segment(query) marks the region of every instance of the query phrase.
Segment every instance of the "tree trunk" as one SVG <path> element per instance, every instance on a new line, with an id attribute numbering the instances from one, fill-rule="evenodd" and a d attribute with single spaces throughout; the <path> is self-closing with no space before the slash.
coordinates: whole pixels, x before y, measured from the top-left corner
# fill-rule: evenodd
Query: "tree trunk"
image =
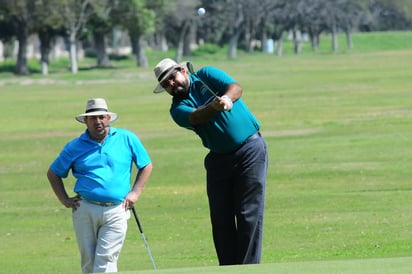
<path id="1" fill-rule="evenodd" d="M 196 44 L 196 24 L 191 20 L 188 27 L 187 32 L 184 38 L 183 39 L 183 56 L 191 56 L 192 54 L 192 45 L 195 44 Z"/>
<path id="2" fill-rule="evenodd" d="M 349 49 L 353 49 L 353 42 L 351 33 L 348 29 L 346 32 L 346 36 L 347 46 Z"/>
<path id="3" fill-rule="evenodd" d="M 298 55 L 301 54 L 301 34 L 299 30 L 295 29 L 293 31 L 294 50 L 294 53 Z"/>
<path id="4" fill-rule="evenodd" d="M 28 75 L 29 71 L 27 63 L 27 55 L 28 33 L 28 28 L 25 22 L 18 22 L 17 25 L 17 30 L 18 28 L 17 34 L 18 42 L 19 42 L 18 47 L 17 64 L 16 62 L 15 73 L 18 75 Z"/>
<path id="5" fill-rule="evenodd" d="M 165 52 L 169 50 L 169 48 L 167 42 L 166 36 L 163 33 L 159 38 L 159 47 L 160 51 L 161 51 Z"/>
<path id="6" fill-rule="evenodd" d="M 231 59 L 235 59 L 237 56 L 237 52 L 238 36 L 239 35 L 235 34 L 230 39 L 228 51 L 228 58 Z"/>
<path id="7" fill-rule="evenodd" d="M 279 57 L 283 55 L 283 40 L 281 39 L 279 39 L 277 43 L 276 57 L 277 56 Z"/>
<path id="8" fill-rule="evenodd" d="M 229 44 L 228 53 L 228 58 L 231 59 L 235 59 L 237 56 L 237 50 L 238 42 L 240 35 L 240 31 L 237 27 L 233 27 L 232 35 L 231 35 Z"/>
<path id="9" fill-rule="evenodd" d="M 332 26 L 332 34 L 331 32 L 332 38 L 332 50 L 333 52 L 337 52 L 338 48 L 338 41 L 337 32 L 336 28 L 337 28 L 335 23 L 333 23 Z"/>
<path id="10" fill-rule="evenodd" d="M 78 70 L 77 58 L 76 49 L 76 32 L 74 31 L 73 30 L 70 34 L 69 41 L 70 53 L 69 51 L 71 67 L 71 71 L 73 74 L 77 74 Z"/>
<path id="11" fill-rule="evenodd" d="M 281 31 L 277 40 L 276 52 L 276 56 L 280 57 L 281 56 L 283 55 L 283 30 L 282 33 Z"/>
<path id="12" fill-rule="evenodd" d="M 250 23 L 248 19 L 246 22 L 246 27 L 244 27 L 244 38 L 243 38 L 245 42 L 246 51 L 250 53 L 251 52 L 253 51 L 252 38 L 252 34 L 250 28 Z M 263 43 L 263 40 L 262 41 Z"/>
<path id="13" fill-rule="evenodd" d="M 144 48 L 144 43 L 145 43 L 142 37 L 138 37 L 136 45 L 136 52 L 137 66 L 140 67 L 147 68 L 148 66 L 148 59 L 145 53 Z"/>
<path id="14" fill-rule="evenodd" d="M 136 56 L 136 63 L 137 67 L 148 67 L 148 59 L 145 53 L 144 48 L 144 42 L 143 38 L 140 34 L 136 33 L 131 33 L 129 32 L 130 39 L 132 44 L 133 51 Z"/>
<path id="15" fill-rule="evenodd" d="M 164 33 L 159 32 L 154 34 L 153 35 L 153 39 L 149 40 L 150 46 L 156 50 L 160 51 L 165 52 L 169 50 L 166 37 Z"/>
<path id="16" fill-rule="evenodd" d="M 110 66 L 110 61 L 108 56 L 106 52 L 106 44 L 105 37 L 104 33 L 95 31 L 94 30 L 93 35 L 96 53 L 97 62 L 97 66 L 100 67 L 105 67 Z"/>
<path id="17" fill-rule="evenodd" d="M 318 49 L 319 45 L 319 40 L 320 34 L 316 32 L 311 32 L 310 34 L 310 38 L 312 50 L 315 54 L 316 53 Z"/>
<path id="18" fill-rule="evenodd" d="M 50 55 L 51 45 L 51 37 L 50 33 L 46 30 L 39 30 L 38 33 L 39 38 L 40 42 L 41 62 L 41 70 L 43 75 L 48 75 L 49 55 Z"/>
<path id="19" fill-rule="evenodd" d="M 266 41 L 268 40 L 266 32 L 264 32 L 266 31 L 262 32 L 261 37 L 261 41 Z M 265 46 L 263 45 L 262 44 L 261 51 L 263 52 L 267 51 L 266 50 Z"/>
<path id="20" fill-rule="evenodd" d="M 183 25 L 182 30 L 180 33 L 180 34 L 177 47 L 176 54 L 175 58 L 176 62 L 180 62 L 182 60 L 184 51 L 184 40 L 186 36 L 190 26 L 190 20 L 186 20 Z"/>

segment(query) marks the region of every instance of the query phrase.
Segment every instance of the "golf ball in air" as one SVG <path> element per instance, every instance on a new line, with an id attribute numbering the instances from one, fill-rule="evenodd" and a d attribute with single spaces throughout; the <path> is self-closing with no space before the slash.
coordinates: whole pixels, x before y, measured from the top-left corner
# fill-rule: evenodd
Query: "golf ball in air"
<path id="1" fill-rule="evenodd" d="M 203 8 L 199 8 L 197 11 L 198 15 L 204 15 L 206 12 L 207 11 Z"/>

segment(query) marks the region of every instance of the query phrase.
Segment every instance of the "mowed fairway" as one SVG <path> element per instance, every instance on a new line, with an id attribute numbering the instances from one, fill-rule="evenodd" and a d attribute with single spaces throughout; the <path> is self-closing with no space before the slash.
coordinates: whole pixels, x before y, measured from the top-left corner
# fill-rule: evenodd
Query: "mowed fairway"
<path id="1" fill-rule="evenodd" d="M 405 273 L 412 268 L 412 207 L 412 48 L 389 51 L 373 51 L 332 54 L 287 55 L 280 58 L 268 54 L 242 55 L 232 61 L 217 57 L 192 59 L 194 66 L 213 65 L 224 69 L 243 85 L 245 101 L 261 123 L 261 130 L 268 144 L 270 162 L 268 176 L 262 266 L 218 268 L 211 236 L 203 163 L 203 157 L 207 152 L 194 134 L 175 125 L 169 116 L 170 97 L 166 94 L 152 94 L 155 82 L 151 68 L 159 59 L 151 59 L 151 67 L 144 69 L 121 63 L 114 69 L 80 71 L 78 75 L 60 72 L 44 77 L 37 74 L 30 77 L 17 77 L 0 73 L 0 103 L 2 127 L 0 131 L 0 273 L 80 273 L 79 258 L 70 212 L 60 204 L 51 189 L 45 175 L 49 165 L 66 142 L 77 136 L 84 130 L 84 126 L 74 120 L 74 116 L 84 111 L 86 100 L 93 97 L 107 98 L 110 110 L 119 114 L 121 118 L 112 126 L 128 128 L 139 136 L 152 157 L 154 168 L 151 179 L 136 207 L 155 260 L 161 273 L 214 273 L 218 271 L 225 273 L 303 273 Z M 130 273 L 153 269 L 135 222 L 131 217 L 126 242 L 119 261 L 119 271 Z M 74 180 L 71 176 L 66 180 L 68 189 L 73 187 Z"/>

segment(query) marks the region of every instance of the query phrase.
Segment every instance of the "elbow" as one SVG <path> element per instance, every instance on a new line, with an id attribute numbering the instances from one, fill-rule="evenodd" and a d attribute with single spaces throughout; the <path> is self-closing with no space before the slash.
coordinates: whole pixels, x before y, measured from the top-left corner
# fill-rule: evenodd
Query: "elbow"
<path id="1" fill-rule="evenodd" d="M 190 125 L 192 126 L 196 126 L 204 122 L 201 118 L 201 116 L 196 111 L 196 109 L 192 111 L 188 118 L 189 122 Z"/>
<path id="2" fill-rule="evenodd" d="M 195 126 L 199 124 L 200 123 L 198 119 L 197 119 L 195 115 L 193 115 L 193 112 L 189 117 L 189 121 L 190 125 Z"/>
<path id="3" fill-rule="evenodd" d="M 56 177 L 55 173 L 49 168 L 47 171 L 46 175 L 49 180 L 55 177 Z"/>
<path id="4" fill-rule="evenodd" d="M 151 174 L 153 168 L 153 164 L 151 163 L 148 164 L 143 168 L 144 172 L 148 173 L 146 174 Z"/>
<path id="5" fill-rule="evenodd" d="M 234 92 L 232 93 L 233 95 L 232 101 L 236 101 L 237 100 L 241 97 L 243 93 L 243 89 L 238 83 L 234 83 L 233 85 L 232 83 L 229 89 L 233 89 Z"/>

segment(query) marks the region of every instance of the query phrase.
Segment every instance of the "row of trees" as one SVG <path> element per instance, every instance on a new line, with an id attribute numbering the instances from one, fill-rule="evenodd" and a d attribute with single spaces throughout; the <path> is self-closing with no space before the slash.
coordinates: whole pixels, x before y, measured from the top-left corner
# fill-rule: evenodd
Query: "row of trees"
<path id="1" fill-rule="evenodd" d="M 52 40 L 57 36 L 63 36 L 67 40 L 72 72 L 77 73 L 77 46 L 79 40 L 92 42 L 97 57 L 97 66 L 107 66 L 110 62 L 106 52 L 108 38 L 114 29 L 120 29 L 128 33 L 137 65 L 144 67 L 148 65 L 145 48 L 164 50 L 172 47 L 177 49 L 175 58 L 179 60 L 184 56 L 191 56 L 192 45 L 202 42 L 219 46 L 228 45 L 228 58 L 236 58 L 238 48 L 248 51 L 254 50 L 253 41 L 259 40 L 263 42 L 270 38 L 277 41 L 277 55 L 281 54 L 284 33 L 289 32 L 293 33 L 295 52 L 300 53 L 301 41 L 298 34 L 302 32 L 308 33 L 313 51 L 317 51 L 322 33 L 330 33 L 332 38 L 332 51 L 337 49 L 337 32 L 346 33 L 348 47 L 352 47 L 351 32 L 356 31 L 367 31 L 397 29 L 410 29 L 412 25 L 412 1 L 408 0 L 230 0 L 0 0 L 0 40 L 4 42 L 18 40 L 19 44 L 15 72 L 19 74 L 29 74 L 26 53 L 28 37 L 36 33 L 40 41 L 42 72 L 47 73 Z M 199 7 L 206 8 L 206 14 L 200 15 L 196 12 Z"/>

